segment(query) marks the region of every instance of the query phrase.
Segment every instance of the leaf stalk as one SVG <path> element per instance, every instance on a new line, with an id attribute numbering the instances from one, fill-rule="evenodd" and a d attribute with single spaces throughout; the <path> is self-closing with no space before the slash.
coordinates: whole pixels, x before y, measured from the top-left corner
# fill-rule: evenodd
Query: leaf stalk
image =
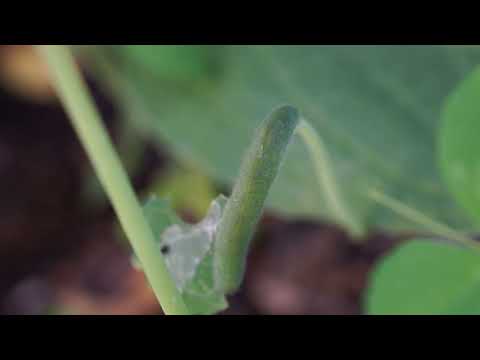
<path id="1" fill-rule="evenodd" d="M 66 46 L 56 45 L 44 45 L 35 47 L 48 64 L 52 81 L 57 93 L 88 156 L 109 198 L 121 224 L 144 270 L 146 276 L 165 314 L 170 315 L 185 315 L 189 313 L 155 242 L 151 228 L 148 224 L 126 173 L 103 124 L 99 113 L 70 51 Z"/>

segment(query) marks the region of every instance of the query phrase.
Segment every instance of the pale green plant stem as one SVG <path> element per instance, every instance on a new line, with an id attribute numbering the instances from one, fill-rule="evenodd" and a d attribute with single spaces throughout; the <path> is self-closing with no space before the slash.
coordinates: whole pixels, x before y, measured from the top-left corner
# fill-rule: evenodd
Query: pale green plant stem
<path id="1" fill-rule="evenodd" d="M 324 191 L 329 208 L 333 213 L 336 219 L 350 231 L 354 239 L 358 239 L 363 235 L 365 230 L 349 211 L 342 201 L 341 195 L 338 190 L 334 175 L 330 167 L 327 151 L 315 129 L 304 119 L 302 119 L 296 130 L 308 147 L 314 166 L 317 179 L 321 187 Z M 480 245 L 476 241 L 449 227 L 430 218 L 424 214 L 376 190 L 372 189 L 366 193 L 368 198 L 382 205 L 409 220 L 422 226 L 434 235 L 452 240 L 480 251 Z"/>
<path id="2" fill-rule="evenodd" d="M 343 200 L 340 192 L 337 187 L 336 180 L 330 165 L 327 151 L 321 139 L 314 128 L 303 118 L 297 128 L 297 132 L 305 143 L 309 151 L 320 188 L 323 189 L 328 208 L 332 211 L 335 220 L 341 225 L 345 226 L 352 236 L 353 240 L 360 241 L 365 230 L 361 224 L 348 209 Z"/>
<path id="3" fill-rule="evenodd" d="M 47 62 L 53 83 L 60 99 L 70 118 L 80 140 L 85 149 L 118 217 L 119 221 L 129 240 L 144 270 L 146 277 L 159 301 L 164 313 L 168 315 L 187 315 L 188 311 L 154 239 L 152 231 L 146 220 L 140 205 L 124 169 L 103 124 L 86 85 L 77 67 L 70 51 L 66 46 L 56 45 L 35 46 L 39 52 Z"/>
<path id="4" fill-rule="evenodd" d="M 413 209 L 397 200 L 394 199 L 374 189 L 370 189 L 367 193 L 367 197 L 393 211 L 407 219 L 423 227 L 434 235 L 452 240 L 472 248 L 476 250 L 480 250 L 480 244 L 474 240 L 455 230 L 430 218 L 426 215 L 417 210 Z"/>

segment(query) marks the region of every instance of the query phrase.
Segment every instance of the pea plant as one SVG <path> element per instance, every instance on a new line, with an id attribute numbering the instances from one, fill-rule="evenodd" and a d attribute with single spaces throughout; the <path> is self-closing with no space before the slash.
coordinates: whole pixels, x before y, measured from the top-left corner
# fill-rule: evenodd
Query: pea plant
<path id="1" fill-rule="evenodd" d="M 480 71 L 472 69 L 480 59 L 480 49 L 469 47 L 459 49 L 433 48 L 403 50 L 395 49 L 327 47 L 232 47 L 227 51 L 220 47 L 119 46 L 93 50 L 98 72 L 124 107 L 126 116 L 140 129 L 157 134 L 183 159 L 196 159 L 218 180 L 235 183 L 230 197 L 220 196 L 213 201 L 205 218 L 195 225 L 184 223 L 166 201 L 153 196 L 141 207 L 68 47 L 49 45 L 36 47 L 49 66 L 55 88 L 106 192 L 135 253 L 134 264 L 143 270 L 165 313 L 174 315 L 213 314 L 227 308 L 226 296 L 235 292 L 241 284 L 252 237 L 265 204 L 284 214 L 319 217 L 342 226 L 360 246 L 371 225 L 393 230 L 412 229 L 427 234 L 425 238 L 411 240 L 386 257 L 372 275 L 365 303 L 366 312 L 373 314 L 480 313 L 480 247 L 470 234 L 455 229 L 473 227 L 480 219 L 480 166 L 476 134 L 480 113 L 477 97 L 480 89 Z M 427 59 L 443 69 L 441 81 L 435 76 L 421 84 L 418 78 L 429 74 L 423 66 Z M 440 129 L 435 125 L 436 109 L 447 91 L 451 93 L 444 107 Z M 373 101 L 381 95 L 378 89 L 395 92 L 394 100 Z M 170 84 L 173 91 L 158 93 L 157 79 Z M 274 109 L 259 126 L 257 117 L 266 106 Z M 339 64 L 358 69 L 358 77 L 348 76 Z M 407 70 L 392 59 L 418 65 Z M 385 63 L 399 76 L 382 73 Z M 210 145 L 203 141 L 213 130 L 216 134 Z M 322 83 L 307 70 L 317 69 Z M 296 104 L 301 111 L 289 105 L 277 107 L 282 102 Z M 436 175 L 436 162 L 446 185 Z M 165 61 L 159 67 L 157 51 Z M 416 129 L 416 141 L 411 141 L 412 129 Z M 238 172 L 239 157 L 245 154 Z M 394 197 L 401 193 L 404 203 Z M 196 78 L 195 86 L 187 82 Z"/>
<path id="2" fill-rule="evenodd" d="M 249 150 L 246 154 L 237 183 L 230 198 L 219 197 L 213 204 L 208 216 L 196 226 L 185 225 L 166 204 L 157 199 L 151 199 L 142 210 L 90 96 L 83 80 L 68 49 L 60 46 L 42 46 L 38 49 L 49 65 L 58 94 L 72 120 L 73 125 L 106 191 L 138 259 L 137 264 L 142 267 L 166 314 L 197 314 L 212 313 L 226 307 L 224 296 L 237 290 L 242 281 L 250 239 L 261 214 L 267 194 L 276 176 L 286 149 L 299 121 L 298 111 L 288 105 L 277 109 L 262 123 Z M 304 120 L 299 129 L 306 134 L 310 134 Z M 162 256 L 162 250 L 169 253 L 166 261 Z"/>

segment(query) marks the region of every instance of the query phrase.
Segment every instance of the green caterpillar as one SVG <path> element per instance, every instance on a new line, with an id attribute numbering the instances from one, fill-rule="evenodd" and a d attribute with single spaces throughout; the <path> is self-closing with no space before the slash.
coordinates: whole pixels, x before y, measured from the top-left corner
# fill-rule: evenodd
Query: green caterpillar
<path id="1" fill-rule="evenodd" d="M 218 230 L 215 245 L 215 252 L 214 265 L 216 286 L 227 294 L 234 292 L 238 289 L 244 276 L 246 259 L 249 246 L 253 233 L 261 215 L 268 192 L 277 175 L 287 147 L 299 122 L 299 115 L 297 110 L 290 106 L 283 106 L 274 110 L 262 123 L 256 133 L 255 139 L 245 155 L 238 179 L 231 196 L 226 205 L 225 211 Z"/>

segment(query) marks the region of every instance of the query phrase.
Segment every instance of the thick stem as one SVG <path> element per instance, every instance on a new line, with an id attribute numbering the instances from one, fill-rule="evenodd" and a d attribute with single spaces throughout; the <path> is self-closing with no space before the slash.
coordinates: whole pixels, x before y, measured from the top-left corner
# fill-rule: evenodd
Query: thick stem
<path id="1" fill-rule="evenodd" d="M 145 272 L 146 276 L 156 295 L 165 313 L 171 315 L 186 315 L 188 311 L 154 240 L 153 234 L 145 218 L 141 207 L 125 172 L 102 123 L 100 117 L 84 81 L 74 62 L 73 57 L 67 47 L 58 45 L 45 45 L 36 47 L 48 64 L 53 83 L 78 135 L 109 198 L 123 228 Z"/>
<path id="2" fill-rule="evenodd" d="M 298 111 L 290 106 L 283 106 L 273 111 L 271 115 L 263 122 L 255 134 L 255 138 L 244 159 L 237 182 L 229 199 L 216 237 L 214 265 L 216 285 L 226 293 L 231 293 L 237 290 L 240 285 L 244 275 L 246 258 L 251 238 L 260 217 L 270 188 L 277 175 L 287 147 L 298 123 Z"/>

